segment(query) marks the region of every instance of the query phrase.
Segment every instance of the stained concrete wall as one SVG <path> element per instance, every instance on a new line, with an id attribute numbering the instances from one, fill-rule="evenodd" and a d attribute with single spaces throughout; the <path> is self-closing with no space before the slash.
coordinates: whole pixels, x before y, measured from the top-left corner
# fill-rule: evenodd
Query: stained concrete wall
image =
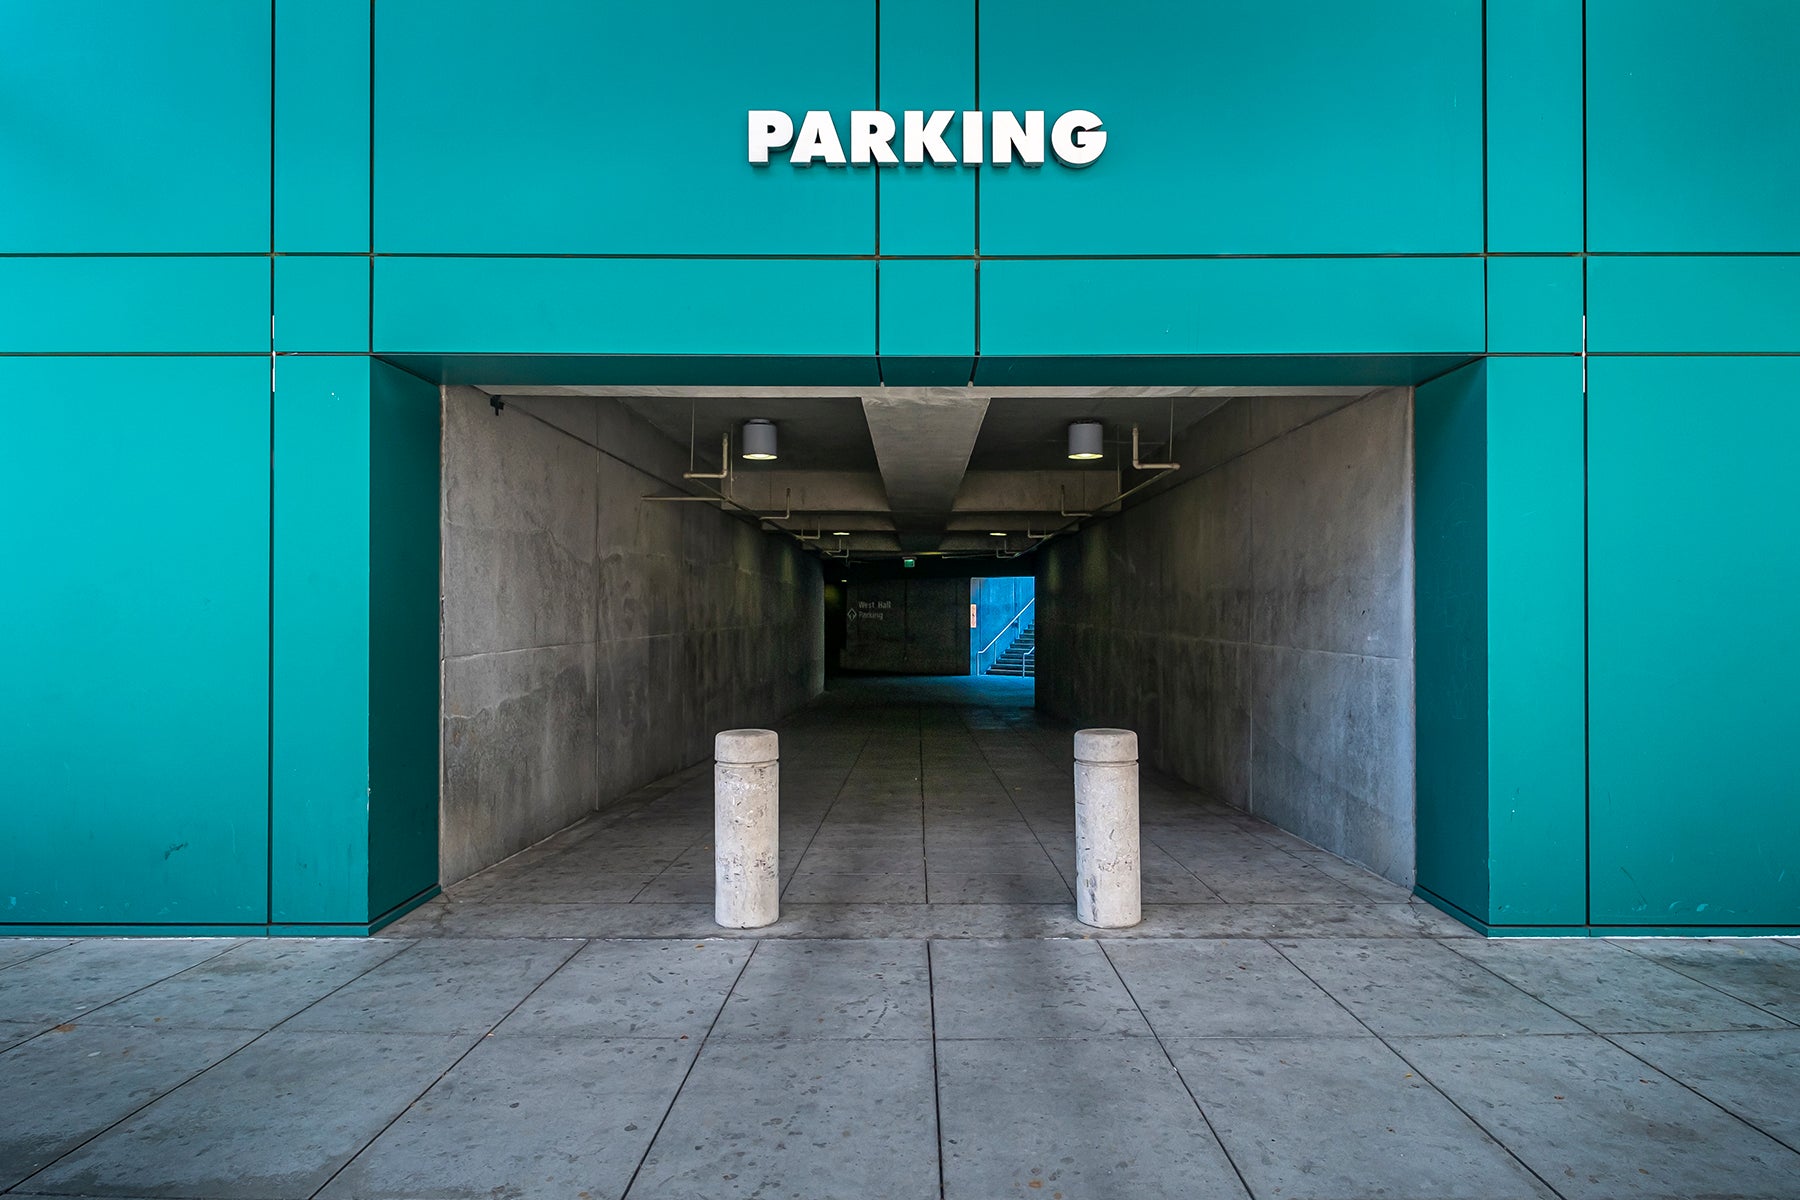
<path id="1" fill-rule="evenodd" d="M 848 585 L 846 637 L 838 665 L 845 670 L 930 675 L 965 675 L 969 673 L 970 632 L 968 614 L 970 587 L 967 579 L 918 579 L 856 582 Z"/>
<path id="2" fill-rule="evenodd" d="M 447 885 L 505 857 L 656 778 L 710 757 L 712 734 L 722 728 L 767 724 L 816 695 L 823 687 L 822 598 L 819 565 L 793 542 L 701 503 L 644 503 L 687 469 L 686 454 L 610 398 L 508 398 L 499 415 L 474 388 L 444 389 L 443 485 L 443 770 L 440 806 L 440 876 Z"/>
<path id="3" fill-rule="evenodd" d="M 1136 728 L 1145 761 L 1408 887 L 1414 872 L 1414 638 L 1411 392 L 1391 389 L 1358 399 L 1269 398 L 1233 401 L 1176 442 L 1186 482 L 1114 518 L 1052 543 L 1038 555 L 1038 696 L 1040 706 L 1079 723 Z"/>

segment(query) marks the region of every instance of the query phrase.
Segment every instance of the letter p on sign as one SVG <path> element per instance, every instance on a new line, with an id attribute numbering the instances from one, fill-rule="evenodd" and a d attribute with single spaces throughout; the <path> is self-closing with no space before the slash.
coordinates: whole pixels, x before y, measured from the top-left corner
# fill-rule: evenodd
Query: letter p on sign
<path id="1" fill-rule="evenodd" d="M 749 110 L 747 123 L 748 131 L 748 161 L 753 164 L 769 164 L 771 152 L 782 149 L 794 139 L 794 128 L 792 119 L 782 110 Z"/>

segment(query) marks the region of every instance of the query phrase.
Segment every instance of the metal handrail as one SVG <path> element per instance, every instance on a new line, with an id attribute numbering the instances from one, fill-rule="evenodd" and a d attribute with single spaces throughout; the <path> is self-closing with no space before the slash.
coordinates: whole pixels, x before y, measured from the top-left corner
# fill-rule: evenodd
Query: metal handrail
<path id="1" fill-rule="evenodd" d="M 994 637 L 990 642 L 978 651 L 978 656 L 985 653 L 1005 635 L 1006 631 L 1019 621 L 1023 616 L 1035 603 L 1035 597 L 1019 610 Z"/>

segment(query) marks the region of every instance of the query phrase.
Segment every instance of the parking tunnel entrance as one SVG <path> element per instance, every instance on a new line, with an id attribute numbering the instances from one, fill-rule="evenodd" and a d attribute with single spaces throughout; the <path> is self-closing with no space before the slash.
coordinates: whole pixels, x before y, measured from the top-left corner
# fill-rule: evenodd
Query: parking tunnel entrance
<path id="1" fill-rule="evenodd" d="M 1146 901 L 1165 904 L 1358 903 L 1404 899 L 1413 882 L 1412 392 L 1405 389 L 1006 389 L 975 399 L 944 390 L 717 389 L 515 388 L 445 388 L 441 878 L 452 894 L 522 903 L 619 905 L 625 925 L 698 919 L 711 895 L 709 751 L 716 730 L 757 724 L 781 729 L 783 905 L 1058 905 L 1067 899 L 1071 862 L 1068 731 L 1082 724 L 1136 729 L 1145 769 Z"/>

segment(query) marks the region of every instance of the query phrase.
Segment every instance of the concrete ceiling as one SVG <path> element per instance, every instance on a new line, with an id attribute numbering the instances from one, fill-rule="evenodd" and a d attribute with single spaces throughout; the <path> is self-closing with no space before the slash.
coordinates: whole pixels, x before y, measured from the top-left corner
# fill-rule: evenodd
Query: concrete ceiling
<path id="1" fill-rule="evenodd" d="M 698 470 L 716 470 L 721 436 L 731 434 L 735 454 L 740 424 L 751 418 L 771 419 L 779 428 L 780 456 L 776 462 L 733 462 L 732 496 L 759 512 L 789 512 L 764 524 L 799 536 L 826 551 L 871 558 L 909 553 L 991 554 L 1025 552 L 1051 531 L 1069 528 L 1086 515 L 1115 511 L 1119 490 L 1150 478 L 1130 469 L 1130 428 L 1140 427 L 1145 461 L 1160 459 L 1170 440 L 1233 399 L 1263 396 L 1361 396 L 1369 388 L 998 388 L 922 388 L 526 387 L 488 386 L 489 393 L 517 396 L 588 396 L 612 398 L 693 456 Z M 1108 456 L 1098 462 L 1076 463 L 1066 458 L 1067 425 L 1083 418 L 1100 419 L 1107 428 Z M 1180 481 L 1179 474 L 1141 496 Z"/>
<path id="2" fill-rule="evenodd" d="M 858 397 L 635 397 L 619 397 L 622 404 L 676 443 L 686 448 L 692 436 L 696 457 L 711 469 L 716 465 L 722 435 L 729 433 L 735 447 L 743 421 L 755 417 L 776 422 L 780 449 L 779 468 L 786 470 L 876 471 L 877 458 Z M 738 470 L 756 469 L 758 464 L 739 462 Z M 511 389 L 511 394 L 526 394 L 522 389 Z"/>
<path id="3" fill-rule="evenodd" d="M 905 534 L 940 534 L 955 502 L 988 406 L 988 400 L 948 389 L 943 394 L 864 396 L 862 404 L 896 528 Z M 925 538 L 915 540 L 916 549 L 936 548 Z"/>
<path id="4" fill-rule="evenodd" d="M 1129 427 L 1140 426 L 1142 445 L 1161 447 L 1168 444 L 1171 426 L 1178 435 L 1229 401 L 1229 396 L 1096 399 L 1063 395 L 1046 397 L 994 396 L 989 405 L 986 420 L 969 462 L 970 470 L 1115 470 L 1117 464 L 1111 451 L 1122 446 L 1126 463 L 1129 459 Z M 1072 421 L 1100 418 L 1107 428 L 1108 458 L 1080 464 L 1067 459 L 1067 427 Z"/>

